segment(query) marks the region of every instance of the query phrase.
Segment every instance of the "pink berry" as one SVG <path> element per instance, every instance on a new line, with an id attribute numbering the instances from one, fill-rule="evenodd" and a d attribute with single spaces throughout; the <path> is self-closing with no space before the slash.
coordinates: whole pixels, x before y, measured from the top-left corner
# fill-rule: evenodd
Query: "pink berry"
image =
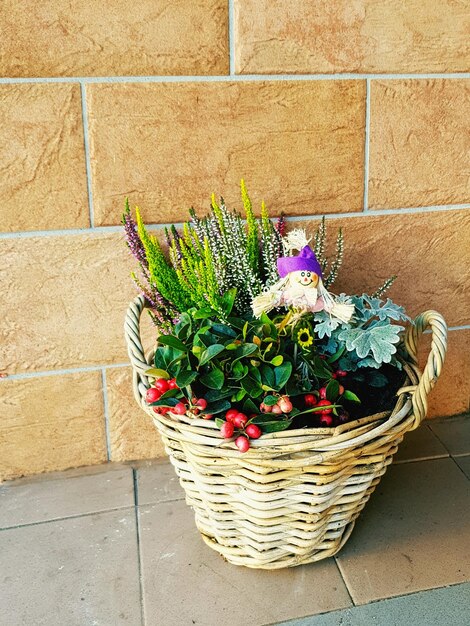
<path id="1" fill-rule="evenodd" d="M 321 387 L 319 390 L 319 395 L 320 399 L 326 399 L 326 387 Z"/>
<path id="2" fill-rule="evenodd" d="M 252 439 L 257 439 L 261 436 L 262 432 L 260 428 L 255 424 L 252 423 L 245 427 L 245 433 Z"/>
<path id="3" fill-rule="evenodd" d="M 146 400 L 149 404 L 158 400 L 162 394 L 159 390 L 153 387 L 152 387 L 147 390 L 146 395 Z"/>
<path id="4" fill-rule="evenodd" d="M 315 406 L 317 403 L 317 399 L 315 395 L 311 394 L 306 394 L 304 397 L 304 401 L 307 406 Z"/>
<path id="5" fill-rule="evenodd" d="M 185 404 L 183 402 L 179 402 L 179 403 L 174 406 L 176 407 L 173 407 L 172 412 L 178 414 L 178 415 L 182 415 L 185 414 L 187 409 L 186 408 Z"/>
<path id="6" fill-rule="evenodd" d="M 206 420 L 209 420 L 213 418 L 213 414 L 203 414 L 201 417 Z"/>
<path id="7" fill-rule="evenodd" d="M 158 379 L 154 382 L 154 387 L 159 390 L 162 394 L 169 390 L 169 385 L 168 381 L 162 378 Z"/>
<path id="8" fill-rule="evenodd" d="M 263 402 L 260 405 L 260 411 L 263 413 L 268 412 L 269 407 Z"/>
<path id="9" fill-rule="evenodd" d="M 250 447 L 250 445 L 249 441 L 245 436 L 241 435 L 242 436 L 237 437 L 235 441 L 235 444 L 240 451 L 240 452 L 244 453 L 248 451 Z"/>
<path id="10" fill-rule="evenodd" d="M 289 396 L 284 396 L 279 400 L 278 405 L 283 413 L 288 413 L 292 411 L 293 407 L 292 403 L 288 397 Z"/>
<path id="11" fill-rule="evenodd" d="M 220 431 L 221 429 L 221 433 L 224 438 L 230 438 L 233 436 L 234 430 L 234 426 L 232 423 L 228 422 L 224 422 L 221 426 Z"/>
<path id="12" fill-rule="evenodd" d="M 346 376 L 347 374 L 347 372 L 343 370 L 337 370 L 337 373 L 336 371 L 337 376 L 342 377 Z"/>
<path id="13" fill-rule="evenodd" d="M 208 403 L 207 402 L 204 398 L 197 399 L 196 406 L 203 410 L 206 408 Z"/>
<path id="14" fill-rule="evenodd" d="M 243 428 L 246 424 L 248 420 L 248 417 L 244 414 L 240 412 L 238 414 L 233 417 L 232 421 L 235 427 L 239 428 Z"/>
<path id="15" fill-rule="evenodd" d="M 320 423 L 325 426 L 329 427 L 332 426 L 333 422 L 333 418 L 331 415 L 325 414 L 327 415 L 321 415 L 320 419 Z"/>
<path id="16" fill-rule="evenodd" d="M 268 408 L 270 408 L 270 412 L 278 415 L 282 413 L 282 411 L 281 407 L 277 404 L 275 405 Z"/>

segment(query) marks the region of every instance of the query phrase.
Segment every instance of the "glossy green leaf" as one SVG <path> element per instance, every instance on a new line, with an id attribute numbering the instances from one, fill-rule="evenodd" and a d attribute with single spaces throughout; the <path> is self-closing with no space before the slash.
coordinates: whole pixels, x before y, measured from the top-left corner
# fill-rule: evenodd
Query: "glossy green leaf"
<path id="1" fill-rule="evenodd" d="M 214 344 L 209 346 L 206 350 L 203 351 L 200 357 L 199 365 L 201 366 L 205 364 L 210 361 L 221 353 L 225 350 L 225 346 L 221 344 Z"/>
<path id="2" fill-rule="evenodd" d="M 184 352 L 188 352 L 188 347 L 184 344 L 176 337 L 172 335 L 160 335 L 158 338 L 158 345 L 166 345 L 181 351 Z"/>
<path id="3" fill-rule="evenodd" d="M 224 374 L 222 370 L 216 368 L 200 377 L 200 382 L 207 387 L 211 389 L 222 389 L 224 382 Z"/>

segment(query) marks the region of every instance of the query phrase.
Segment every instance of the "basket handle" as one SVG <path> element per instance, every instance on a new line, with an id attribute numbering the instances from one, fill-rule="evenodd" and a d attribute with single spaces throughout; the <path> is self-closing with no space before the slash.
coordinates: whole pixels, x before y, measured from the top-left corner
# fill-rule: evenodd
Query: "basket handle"
<path id="1" fill-rule="evenodd" d="M 418 364 L 418 348 L 420 337 L 426 329 L 430 328 L 432 334 L 431 349 L 422 375 L 412 394 L 413 411 L 415 422 L 411 430 L 417 428 L 426 416 L 427 410 L 427 396 L 434 386 L 441 372 L 447 349 L 447 325 L 442 315 L 435 311 L 429 310 L 418 315 L 413 324 L 408 326 L 405 337 L 405 347 L 414 365 Z"/>
<path id="2" fill-rule="evenodd" d="M 134 377 L 134 392 L 139 403 L 139 396 L 137 388 L 140 381 L 148 388 L 150 384 L 145 373 L 150 367 L 146 360 L 145 355 L 140 336 L 140 320 L 143 310 L 146 305 L 144 296 L 140 295 L 131 302 L 128 308 L 125 319 L 124 328 L 128 352 L 133 367 Z"/>

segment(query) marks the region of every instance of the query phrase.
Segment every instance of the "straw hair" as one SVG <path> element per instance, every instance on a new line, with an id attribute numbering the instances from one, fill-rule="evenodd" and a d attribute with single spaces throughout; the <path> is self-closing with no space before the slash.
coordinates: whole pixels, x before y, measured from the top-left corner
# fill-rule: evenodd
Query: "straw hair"
<path id="1" fill-rule="evenodd" d="M 386 470 L 406 432 L 417 427 L 425 417 L 427 408 L 426 398 L 440 374 L 446 351 L 446 325 L 440 313 L 428 311 L 418 316 L 414 325 L 408 328 L 404 343 L 409 358 L 404 365 L 406 380 L 404 387 L 398 391 L 396 404 L 392 411 L 369 416 L 334 428 L 315 428 L 290 430 L 263 435 L 260 439 L 251 441 L 251 449 L 242 455 L 231 440 L 223 439 L 215 423 L 189 415 L 155 414 L 144 399 L 150 382 L 145 373 L 151 365 L 153 354 L 145 356 L 140 339 L 140 319 L 145 300 L 140 296 L 130 304 L 125 323 L 125 332 L 133 370 L 134 391 L 137 402 L 152 418 L 161 435 L 167 452 L 185 491 L 186 501 L 194 510 L 196 524 L 205 542 L 232 563 L 254 568 L 275 569 L 309 563 L 334 555 L 341 549 L 351 534 L 355 521 Z M 422 375 L 417 366 L 417 351 L 420 336 L 427 327 L 432 331 L 431 351 Z"/>

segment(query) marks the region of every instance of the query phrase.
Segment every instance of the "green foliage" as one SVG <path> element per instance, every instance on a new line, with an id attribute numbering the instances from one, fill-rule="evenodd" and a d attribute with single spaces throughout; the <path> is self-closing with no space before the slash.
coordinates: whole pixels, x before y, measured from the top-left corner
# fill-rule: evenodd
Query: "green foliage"
<path id="1" fill-rule="evenodd" d="M 400 368 L 399 362 L 396 357 L 397 349 L 404 327 L 391 322 L 410 321 L 403 308 L 395 304 L 389 298 L 385 302 L 364 293 L 362 296 L 354 296 L 349 299 L 355 306 L 354 316 L 349 323 L 345 323 L 331 317 L 324 310 L 314 314 L 315 326 L 315 331 L 319 339 L 324 340 L 323 345 L 325 353 L 333 354 L 343 345 L 345 349 L 339 360 L 340 368 L 350 371 L 365 367 L 379 368 L 385 363 L 390 363 Z M 339 299 L 346 297 L 342 294 Z"/>
<path id="2" fill-rule="evenodd" d="M 148 233 L 141 218 L 139 211 L 136 208 L 136 215 L 138 234 L 143 244 L 148 262 L 150 276 L 152 281 L 156 286 L 160 294 L 174 306 L 177 310 L 181 312 L 187 309 L 191 305 L 191 301 L 186 295 L 178 279 L 176 271 L 167 263 L 165 256 L 156 237 L 153 236 Z"/>

